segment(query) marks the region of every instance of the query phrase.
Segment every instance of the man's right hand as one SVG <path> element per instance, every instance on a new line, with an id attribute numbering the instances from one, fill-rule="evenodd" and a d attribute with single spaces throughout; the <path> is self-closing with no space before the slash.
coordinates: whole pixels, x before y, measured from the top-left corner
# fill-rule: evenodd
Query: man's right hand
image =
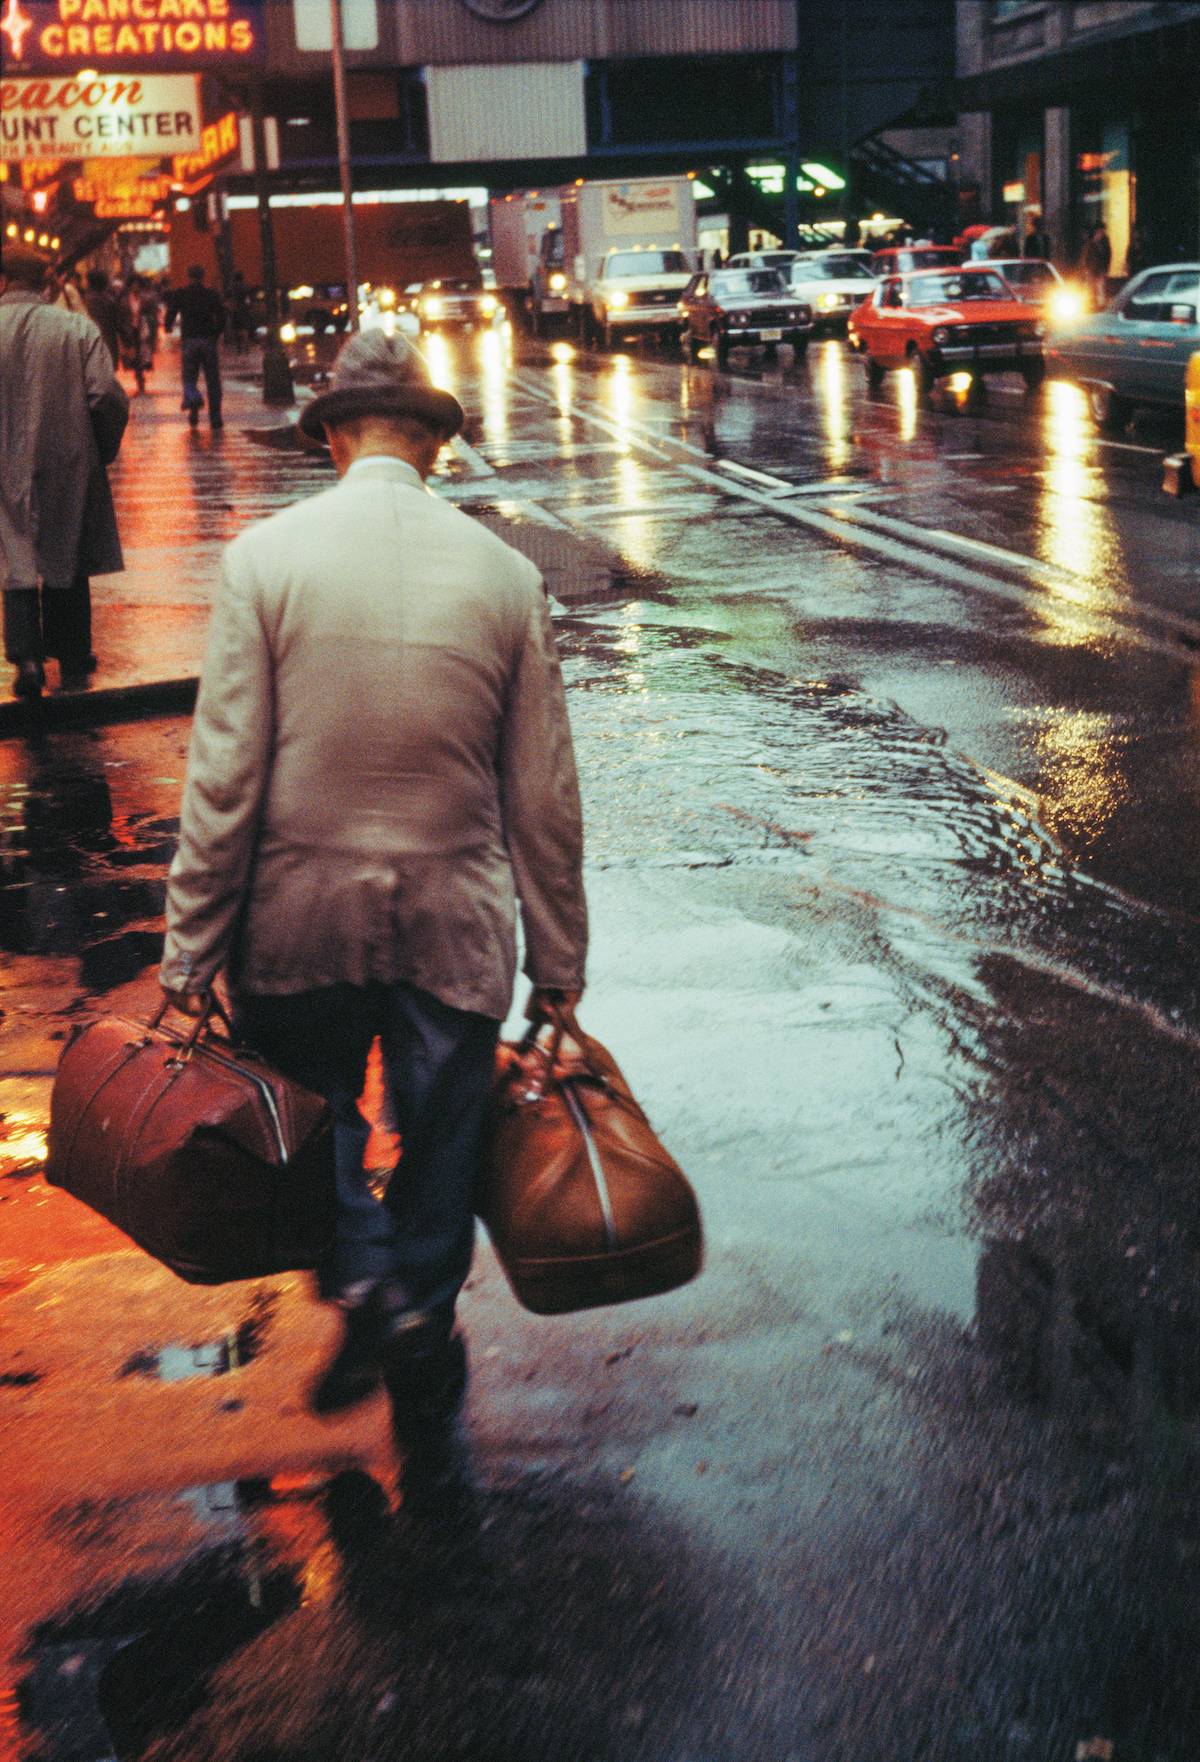
<path id="1" fill-rule="evenodd" d="M 583 994 L 582 990 L 568 990 L 550 987 L 535 986 L 530 994 L 525 1013 L 528 1020 L 549 1019 L 555 1011 L 570 1013 L 576 1009 Z"/>

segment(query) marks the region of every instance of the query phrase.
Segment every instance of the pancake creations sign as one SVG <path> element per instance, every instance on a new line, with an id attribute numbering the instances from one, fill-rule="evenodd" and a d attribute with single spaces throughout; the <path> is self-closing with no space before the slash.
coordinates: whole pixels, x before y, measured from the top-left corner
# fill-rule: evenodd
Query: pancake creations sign
<path id="1" fill-rule="evenodd" d="M 154 73 L 192 69 L 200 71 L 259 61 L 266 44 L 262 0 L 0 0 L 0 57 L 7 75 L 31 73 L 69 73 L 80 66 L 107 72 L 144 71 Z"/>
<path id="2" fill-rule="evenodd" d="M 0 79 L 0 157 L 7 161 L 56 158 L 65 160 L 139 156 L 160 157 L 199 150 L 202 134 L 199 79 L 196 75 L 111 76 L 90 74 L 82 77 Z"/>

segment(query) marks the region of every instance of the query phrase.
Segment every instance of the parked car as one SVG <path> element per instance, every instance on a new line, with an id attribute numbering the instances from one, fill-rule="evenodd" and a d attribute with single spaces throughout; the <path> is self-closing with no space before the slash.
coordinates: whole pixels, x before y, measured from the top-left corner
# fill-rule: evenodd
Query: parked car
<path id="1" fill-rule="evenodd" d="M 794 260 L 788 273 L 791 292 L 813 308 L 815 331 L 845 330 L 851 312 L 860 304 L 874 285 L 875 277 L 855 254 L 837 251 L 829 251 L 811 256 L 801 256 Z"/>
<path id="2" fill-rule="evenodd" d="M 1051 263 L 1035 258 L 1011 258 L 990 261 L 987 266 L 1001 273 L 1018 298 L 1040 308 L 1049 321 L 1058 324 L 1071 322 L 1083 316 L 1088 307 L 1083 290 L 1067 281 Z"/>
<path id="3" fill-rule="evenodd" d="M 502 316 L 501 302 L 495 292 L 484 288 L 479 280 L 442 278 L 423 283 L 414 297 L 406 289 L 406 298 L 412 298 L 412 307 L 416 312 L 422 334 L 454 329 L 471 330 L 478 327 L 489 328 Z"/>
<path id="4" fill-rule="evenodd" d="M 786 276 L 790 266 L 801 253 L 795 249 L 762 249 L 737 253 L 729 257 L 723 267 L 727 269 L 773 269 Z"/>
<path id="5" fill-rule="evenodd" d="M 772 355 L 780 342 L 790 343 L 797 355 L 805 352 L 813 321 L 812 308 L 794 296 L 776 270 L 726 268 L 699 273 L 691 280 L 679 303 L 685 348 L 694 361 L 707 343 L 713 345 L 718 363 L 724 367 L 732 347 L 762 346 Z"/>
<path id="6" fill-rule="evenodd" d="M 1021 371 L 1030 390 L 1041 384 L 1045 371 L 1043 355 L 1044 320 L 1018 299 L 1000 274 L 988 265 L 967 265 L 954 269 L 887 277 L 852 315 L 849 331 L 853 345 L 866 355 L 868 384 L 877 388 L 887 370 L 912 367 L 923 390 L 929 390 L 937 379 L 964 369 L 976 375 L 1009 370 Z"/>
<path id="7" fill-rule="evenodd" d="M 887 247 L 875 252 L 871 260 L 871 271 L 876 278 L 926 269 L 950 268 L 962 262 L 962 253 L 953 246 L 918 245 Z"/>
<path id="8" fill-rule="evenodd" d="M 1200 262 L 1155 266 L 1132 278 L 1105 310 L 1082 319 L 1076 326 L 1055 336 L 1046 353 L 1052 372 L 1080 383 L 1087 391 L 1094 419 L 1101 428 L 1113 430 L 1123 427 L 1139 404 L 1184 410 L 1187 363 L 1200 344 Z"/>

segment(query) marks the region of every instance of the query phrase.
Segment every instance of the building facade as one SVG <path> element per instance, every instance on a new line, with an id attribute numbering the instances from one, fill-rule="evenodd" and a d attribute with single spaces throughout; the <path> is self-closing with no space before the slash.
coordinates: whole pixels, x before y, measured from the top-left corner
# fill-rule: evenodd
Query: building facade
<path id="1" fill-rule="evenodd" d="M 1112 245 L 1112 275 L 1126 274 L 1132 242 L 1136 259 L 1169 261 L 1200 254 L 1200 0 L 958 0 L 957 33 L 960 192 L 963 216 L 1010 224 L 1022 236 L 1031 217 L 1042 216 L 1059 261 L 1074 264 L 1094 228 L 1103 221 Z"/>

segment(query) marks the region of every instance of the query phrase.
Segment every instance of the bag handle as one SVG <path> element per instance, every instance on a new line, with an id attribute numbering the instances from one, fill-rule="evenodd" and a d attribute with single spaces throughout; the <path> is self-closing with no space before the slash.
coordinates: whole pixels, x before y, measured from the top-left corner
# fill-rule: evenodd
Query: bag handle
<path id="1" fill-rule="evenodd" d="M 226 1038 L 232 1043 L 235 1038 L 233 1023 L 224 1005 L 214 991 L 207 991 L 201 994 L 204 1000 L 202 1008 L 179 1054 L 181 1061 L 190 1057 L 205 1033 L 212 1034 L 211 1019 L 217 1017 L 226 1029 Z M 151 1031 L 159 1027 L 171 1003 L 166 997 L 148 1022 Z"/>

